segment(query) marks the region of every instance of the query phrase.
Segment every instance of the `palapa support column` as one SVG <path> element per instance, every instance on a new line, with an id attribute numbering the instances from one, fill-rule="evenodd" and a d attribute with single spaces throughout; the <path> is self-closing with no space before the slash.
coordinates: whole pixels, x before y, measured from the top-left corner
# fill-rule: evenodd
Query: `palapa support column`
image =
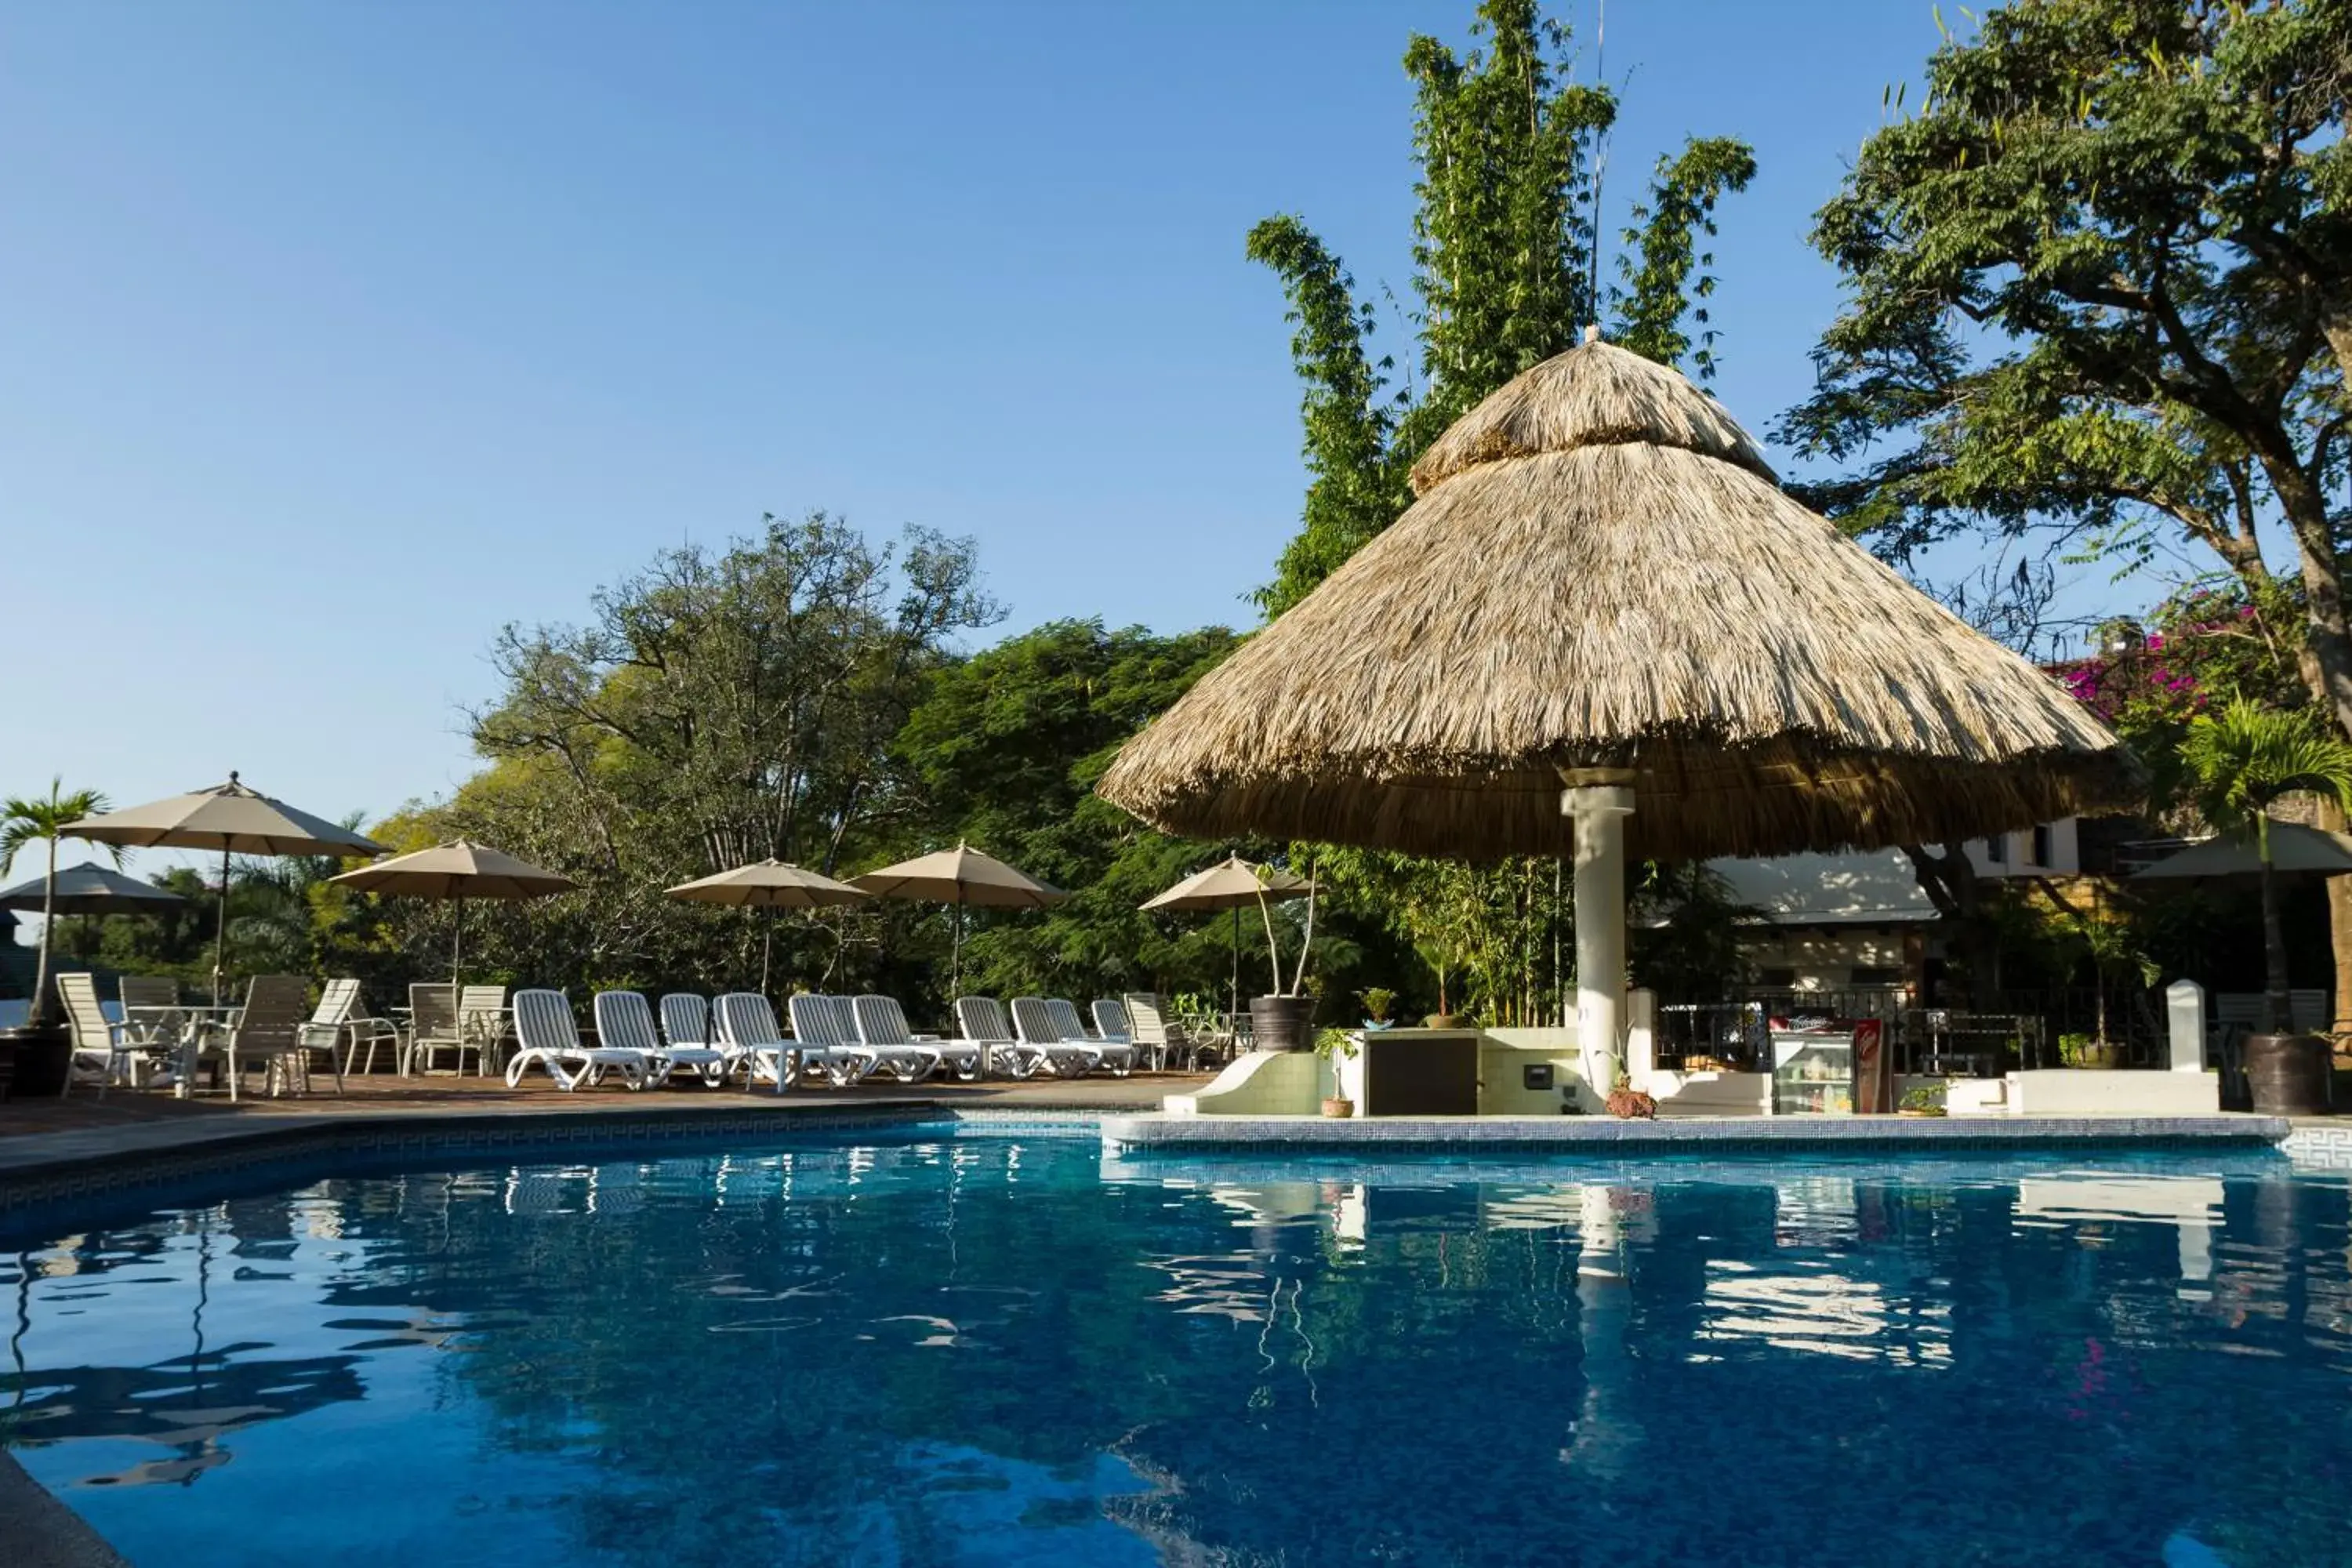
<path id="1" fill-rule="evenodd" d="M 1580 1055 L 1589 1081 L 1597 1094 L 1604 1098 L 1615 1088 L 1624 1037 L 1626 937 L 1624 818 L 1634 810 L 1633 771 L 1622 768 L 1562 769 L 1562 810 L 1573 825 L 1573 882 Z"/>

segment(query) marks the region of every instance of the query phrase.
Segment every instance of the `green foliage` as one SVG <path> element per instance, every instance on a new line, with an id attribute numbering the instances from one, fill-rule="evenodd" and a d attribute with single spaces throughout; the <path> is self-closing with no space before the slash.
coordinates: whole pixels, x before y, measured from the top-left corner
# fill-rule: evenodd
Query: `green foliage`
<path id="1" fill-rule="evenodd" d="M 46 876 L 53 888 L 45 893 L 42 927 L 31 994 L 31 1016 L 37 1020 L 46 1016 L 49 1002 L 48 979 L 57 926 L 52 902 L 58 844 L 68 824 L 109 810 L 107 796 L 95 790 L 63 791 L 61 777 L 53 777 L 50 795 L 0 798 L 0 872 L 12 872 L 22 851 L 37 844 L 45 847 Z M 120 847 L 109 847 L 116 865 L 122 863 Z"/>
<path id="2" fill-rule="evenodd" d="M 1209 858 L 1205 847 L 1150 831 L 1092 793 L 1119 745 L 1231 652 L 1239 639 L 1223 627 L 1161 637 L 1137 626 L 1112 632 L 1092 620 L 1051 623 L 934 671 L 892 751 L 933 833 L 942 844 L 961 837 L 1073 893 L 1071 900 L 1043 912 L 970 911 L 973 931 L 964 952 L 969 986 L 984 994 L 1026 993 L 1040 987 L 1079 997 L 1181 986 L 1222 989 L 1230 962 L 1226 919 L 1148 916 L 1137 906 Z"/>
<path id="3" fill-rule="evenodd" d="M 2352 806 L 2352 744 L 2323 730 L 2307 712 L 2270 710 L 2244 698 L 2235 698 L 2219 711 L 2202 714 L 2189 723 L 2180 752 L 2204 816 L 2218 826 L 2252 833 L 2263 859 L 2269 858 L 2267 828 L 2272 809 L 2284 795 L 2308 792 Z"/>
<path id="4" fill-rule="evenodd" d="M 1931 58 L 1924 103 L 1874 132 L 1811 237 L 1845 276 L 1849 301 L 1819 348 L 1820 390 L 1789 416 L 1781 437 L 1805 453 L 1853 466 L 1808 496 L 1898 563 L 1936 542 L 1979 530 L 2012 537 L 2051 529 L 2064 547 L 2132 571 L 2178 541 L 2207 548 L 2252 595 L 2268 592 L 2274 576 L 2257 530 L 2276 520 L 2294 542 L 2314 696 L 2352 723 L 2352 664 L 2337 550 L 2347 519 L 2328 500 L 2347 473 L 2345 361 L 2352 356 L 2352 161 L 2344 138 L 2352 13 L 2347 0 L 2211 5 L 2200 0 L 2022 0 L 1985 15 L 1974 38 L 1948 40 Z"/>
<path id="5" fill-rule="evenodd" d="M 1654 991 L 1663 1002 L 1673 1004 L 1725 1002 L 1738 997 L 1749 970 L 1742 942 L 1745 927 L 1762 918 L 1763 911 L 1738 902 L 1727 881 L 1701 863 L 1671 867 L 1651 864 L 1641 868 L 1642 881 L 1634 895 L 1629 963 L 1634 983 Z"/>
<path id="6" fill-rule="evenodd" d="M 1326 1027 L 1317 1033 L 1313 1048 L 1318 1057 L 1333 1061 L 1354 1058 L 1360 1047 L 1360 1037 L 1353 1032 L 1340 1027 Z"/>
<path id="7" fill-rule="evenodd" d="M 1403 62 L 1415 90 L 1414 311 L 1411 315 L 1412 375 L 1391 394 L 1397 356 L 1373 353 L 1377 316 L 1338 257 L 1295 215 L 1266 218 L 1249 231 L 1245 254 L 1280 277 L 1290 309 L 1293 355 L 1302 384 L 1302 445 L 1310 477 L 1300 531 L 1282 553 L 1274 581 L 1253 596 L 1270 616 L 1288 609 L 1410 504 L 1409 468 L 1444 428 L 1512 376 L 1574 345 L 1601 312 L 1595 292 L 1593 191 L 1598 144 L 1616 118 L 1616 100 L 1607 89 L 1570 81 L 1570 32 L 1531 0 L 1483 0 L 1471 31 L 1483 46 L 1463 56 L 1426 35 L 1412 37 Z M 1640 255 L 1622 268 L 1630 289 L 1616 295 L 1633 348 L 1673 363 L 1687 356 L 1702 376 L 1713 369 L 1711 331 L 1693 343 L 1681 326 L 1689 312 L 1704 330 L 1713 258 L 1697 248 L 1721 195 L 1744 187 L 1754 170 L 1752 153 L 1738 142 L 1694 139 L 1679 156 L 1661 161 L 1656 182 L 1626 240 Z"/>
<path id="8" fill-rule="evenodd" d="M 1713 252 L 1698 249 L 1698 238 L 1715 237 L 1714 209 L 1723 195 L 1745 190 L 1757 170 L 1752 152 L 1746 144 L 1726 138 L 1694 138 L 1679 155 L 1660 155 L 1649 199 L 1633 209 L 1638 226 L 1622 231 L 1630 251 L 1618 259 L 1626 286 L 1617 298 L 1619 319 L 1612 336 L 1621 346 L 1661 363 L 1675 365 L 1687 360 L 1697 380 L 1711 380 L 1717 364 L 1712 348 L 1717 337 L 1706 302 L 1717 289 Z M 1684 325 L 1685 318 L 1700 329 L 1695 342 Z"/>

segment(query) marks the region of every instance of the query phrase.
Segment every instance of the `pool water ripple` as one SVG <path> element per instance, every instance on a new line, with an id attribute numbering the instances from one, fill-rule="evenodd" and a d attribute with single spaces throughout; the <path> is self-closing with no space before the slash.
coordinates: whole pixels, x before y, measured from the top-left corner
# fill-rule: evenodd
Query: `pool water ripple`
<path id="1" fill-rule="evenodd" d="M 0 1437 L 137 1563 L 550 1565 L 1147 1563 L 2039 1564 L 2252 1568 L 2352 1563 L 2352 1184 L 2256 1155 L 1877 1163 L 1863 1160 L 1482 1166 L 1434 1160 L 1356 1181 L 1341 1161 L 1212 1163 L 1119 1159 L 1078 1138 L 1016 1133 L 324 1180 L 286 1194 L 147 1213 L 1 1256 Z"/>

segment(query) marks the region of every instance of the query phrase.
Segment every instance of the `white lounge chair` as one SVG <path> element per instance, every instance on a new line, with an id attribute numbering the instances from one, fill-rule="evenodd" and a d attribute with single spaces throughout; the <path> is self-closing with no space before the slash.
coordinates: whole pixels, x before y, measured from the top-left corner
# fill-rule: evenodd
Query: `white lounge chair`
<path id="1" fill-rule="evenodd" d="M 666 1082 L 681 1068 L 698 1079 L 709 1089 L 723 1087 L 726 1074 L 726 1054 L 710 1046 L 667 1046 L 657 1035 L 652 1010 L 643 994 L 633 991 L 607 991 L 595 994 L 592 1005 L 600 1046 L 606 1048 L 635 1050 L 647 1058 L 651 1082 Z"/>
<path id="2" fill-rule="evenodd" d="M 1119 999 L 1100 998 L 1091 1003 L 1090 1009 L 1097 1035 L 1106 1040 L 1132 1041 L 1131 1023 L 1123 1003 Z"/>
<path id="3" fill-rule="evenodd" d="M 559 990 L 528 989 L 514 994 L 513 1016 L 519 1048 L 506 1065 L 505 1079 L 510 1088 L 519 1087 L 529 1068 L 541 1065 L 564 1091 L 600 1083 L 607 1073 L 617 1073 L 628 1089 L 643 1089 L 650 1079 L 650 1065 L 645 1052 L 583 1044 L 567 995 Z"/>
<path id="4" fill-rule="evenodd" d="M 656 1008 L 664 1043 L 670 1048 L 709 1048 L 719 1051 L 722 1058 L 722 1077 L 732 1077 L 746 1070 L 749 1055 L 720 1037 L 709 999 L 697 993 L 668 993 L 661 997 Z"/>
<path id="5" fill-rule="evenodd" d="M 1045 1062 L 1045 1049 L 1019 1040 L 1001 1004 L 989 997 L 968 996 L 956 999 L 955 1006 L 961 1040 L 979 1046 L 983 1050 L 986 1071 L 1021 1079 L 1030 1079 Z"/>
<path id="6" fill-rule="evenodd" d="M 861 1043 L 881 1053 L 882 1065 L 907 1081 L 918 1081 L 944 1067 L 961 1081 L 971 1081 L 981 1077 L 983 1049 L 969 1043 L 918 1035 L 909 1030 L 900 1005 L 892 997 L 868 994 L 852 999 L 852 1012 Z"/>
<path id="7" fill-rule="evenodd" d="M 1022 1043 L 1043 1052 L 1045 1070 L 1057 1077 L 1081 1077 L 1102 1064 L 1101 1051 L 1090 1042 L 1069 1040 L 1043 997 L 1014 997 L 1010 1005 L 1015 1033 Z"/>
<path id="8" fill-rule="evenodd" d="M 1097 1064 L 1123 1079 L 1133 1071 L 1136 1052 L 1125 1038 L 1097 1037 L 1089 1033 L 1073 1003 L 1066 999 L 1051 998 L 1045 1004 L 1050 1016 L 1059 1028 L 1066 1042 L 1091 1046 L 1097 1053 Z"/>
<path id="9" fill-rule="evenodd" d="M 881 1052 L 865 1045 L 856 1037 L 855 1018 L 847 999 L 802 992 L 790 997 L 788 1006 L 802 1069 L 818 1068 L 835 1087 L 847 1087 L 870 1074 L 882 1061 Z"/>
<path id="10" fill-rule="evenodd" d="M 779 1095 L 797 1081 L 803 1067 L 799 1042 L 784 1037 L 766 995 L 756 993 L 730 993 L 718 996 L 715 1008 L 719 1047 L 743 1064 L 749 1083 L 756 1083 L 765 1075 Z"/>

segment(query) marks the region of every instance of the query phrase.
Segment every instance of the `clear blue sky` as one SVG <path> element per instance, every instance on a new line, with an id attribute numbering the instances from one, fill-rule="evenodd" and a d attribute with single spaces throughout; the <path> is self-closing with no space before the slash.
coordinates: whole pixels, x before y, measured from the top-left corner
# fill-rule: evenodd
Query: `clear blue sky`
<path id="1" fill-rule="evenodd" d="M 0 531 L 6 537 L 7 698 L 0 793 L 44 788 L 52 772 L 129 804 L 244 773 L 249 783 L 326 816 L 443 795 L 471 768 L 458 710 L 493 693 L 484 649 L 502 622 L 577 618 L 592 591 L 684 537 L 717 542 L 772 511 L 828 508 L 878 533 L 911 521 L 972 536 L 1014 626 L 1086 614 L 1166 629 L 1234 621 L 1295 524 L 1303 479 L 1280 292 L 1240 251 L 1249 224 L 1280 209 L 1304 214 L 1367 282 L 1407 288 L 1410 94 L 1398 60 L 1413 29 L 1462 38 L 1470 0 L 1308 3 L 492 4 L 69 5 L 16 0 L 0 7 Z M 1809 218 L 1880 115 L 1883 87 L 1916 75 L 1937 37 L 1927 0 L 1615 0 L 1606 14 L 1605 71 L 1626 99 L 1610 157 L 1612 227 L 1655 155 L 1694 132 L 1748 138 L 1761 174 L 1722 216 L 1722 397 L 1759 430 L 1808 387 L 1807 350 L 1835 305 L 1834 279 L 1802 243 Z M 1593 0 L 1561 6 L 1592 70 Z"/>

